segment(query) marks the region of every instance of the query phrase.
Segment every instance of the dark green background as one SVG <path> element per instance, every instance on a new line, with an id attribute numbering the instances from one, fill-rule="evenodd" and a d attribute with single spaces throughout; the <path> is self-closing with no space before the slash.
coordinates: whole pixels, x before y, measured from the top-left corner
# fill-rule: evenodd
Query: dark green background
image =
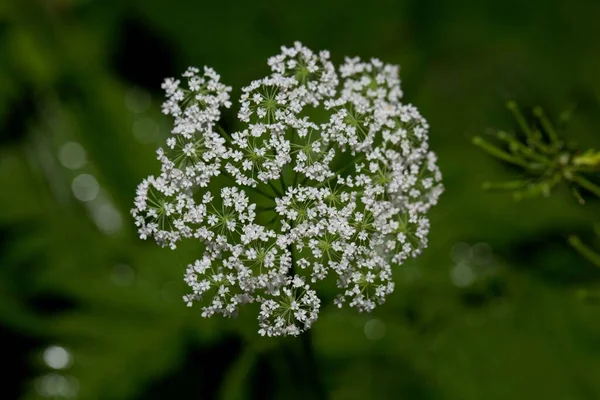
<path id="1" fill-rule="evenodd" d="M 526 108 L 540 103 L 552 117 L 574 105 L 575 113 L 565 135 L 585 147 L 600 147 L 600 1 L 517 0 L 303 1 L 204 1 L 8 0 L 0 2 L 0 332 L 3 372 L 0 399 L 39 398 L 40 379 L 52 372 L 43 362 L 42 351 L 51 343 L 66 347 L 74 358 L 70 368 L 57 372 L 77 383 L 79 399 L 178 399 L 315 398 L 319 395 L 335 399 L 600 399 L 600 303 L 580 299 L 582 291 L 593 292 L 600 282 L 600 271 L 577 256 L 564 241 L 566 233 L 579 233 L 591 240 L 592 222 L 600 220 L 599 202 L 580 207 L 565 189 L 548 198 L 515 203 L 509 195 L 481 192 L 482 181 L 512 178 L 516 172 L 492 160 L 470 145 L 470 138 L 494 127 L 515 128 L 504 102 L 513 98 Z M 187 65 L 212 65 L 238 96 L 240 86 L 267 74 L 266 58 L 297 39 L 315 50 L 329 49 L 335 62 L 354 55 L 400 64 L 406 101 L 415 104 L 431 124 L 431 147 L 438 153 L 447 191 L 431 214 L 430 245 L 424 256 L 395 270 L 396 292 L 370 316 L 325 305 L 311 335 L 316 368 L 297 340 L 259 339 L 254 313 L 242 313 L 237 320 L 202 320 L 199 307 L 187 309 L 179 299 L 185 292 L 182 271 L 198 250 L 191 243 L 175 253 L 138 239 L 128 213 L 138 181 L 159 169 L 153 153 L 168 131 L 168 121 L 160 115 L 161 79 L 181 73 Z M 108 234 L 99 229 L 87 205 L 72 197 L 71 181 L 82 172 L 97 177 L 104 197 L 123 217 L 115 232 Z M 473 282 L 464 288 L 454 285 L 452 248 L 460 243 L 487 243 L 493 251 L 492 261 L 464 260 L 475 273 Z M 57 156 L 63 143 L 78 141 L 87 151 L 88 164 L 75 171 L 63 167 Z M 143 144 L 144 128 L 160 127 L 157 141 Z M 365 324 L 378 327 L 375 340 L 365 333 Z M 224 124 L 232 126 L 236 108 L 225 116 Z"/>

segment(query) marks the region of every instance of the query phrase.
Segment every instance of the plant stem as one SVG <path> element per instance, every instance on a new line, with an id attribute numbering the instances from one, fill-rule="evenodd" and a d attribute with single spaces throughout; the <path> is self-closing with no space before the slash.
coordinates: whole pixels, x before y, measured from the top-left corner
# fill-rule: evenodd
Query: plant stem
<path id="1" fill-rule="evenodd" d="M 491 155 L 504 161 L 520 166 L 529 170 L 531 167 L 528 163 L 523 160 L 512 155 L 494 146 L 486 141 L 482 138 L 477 136 L 472 139 L 473 144 L 479 147 Z"/>
<path id="2" fill-rule="evenodd" d="M 600 187 L 594 183 L 583 177 L 578 175 L 573 175 L 572 180 L 574 182 L 575 182 L 585 189 L 592 193 L 598 197 L 600 197 Z"/>
<path id="3" fill-rule="evenodd" d="M 276 195 L 276 196 L 281 197 L 284 195 L 269 181 L 267 183 L 269 187 L 273 190 Z"/>
<path id="4" fill-rule="evenodd" d="M 257 188 L 248 186 L 244 188 L 244 190 L 248 190 L 252 192 L 260 195 L 270 200 L 274 200 L 276 198 L 271 195 L 270 195 L 263 191 Z M 237 183 L 235 179 L 230 174 L 224 171 L 223 176 L 224 176 Z"/>
<path id="5" fill-rule="evenodd" d="M 230 144 L 232 143 L 233 139 L 229 133 L 219 124 L 216 125 L 218 131 L 219 131 Z"/>
<path id="6" fill-rule="evenodd" d="M 283 176 L 283 169 L 282 171 L 279 178 L 280 183 L 282 192 L 285 194 L 285 193 L 287 190 L 287 185 Z"/>
<path id="7" fill-rule="evenodd" d="M 303 349 L 307 359 L 309 368 L 312 373 L 311 379 L 315 394 L 315 398 L 320 400 L 326 398 L 325 391 L 322 382 L 321 382 L 318 364 L 314 350 L 313 340 L 312 335 L 312 331 L 310 330 L 303 333 L 300 338 Z"/>
<path id="8" fill-rule="evenodd" d="M 543 164 L 549 164 L 550 160 L 545 156 L 538 153 L 529 147 L 525 145 L 511 135 L 503 131 L 499 131 L 496 135 L 499 139 L 511 146 L 511 150 L 513 148 L 517 150 L 522 154 L 527 157 Z"/>
<path id="9" fill-rule="evenodd" d="M 510 101 L 507 103 L 507 107 L 513 114 L 513 115 L 521 129 L 524 132 L 528 139 L 533 141 L 535 139 L 532 131 L 529 125 L 520 111 L 515 101 Z"/>
<path id="10" fill-rule="evenodd" d="M 326 398 L 326 394 L 320 376 L 318 364 L 314 348 L 312 334 L 312 330 L 309 330 L 302 333 L 299 338 L 301 342 L 301 350 L 307 366 L 307 371 L 311 386 L 315 390 L 312 394 L 311 398 L 321 400 Z M 290 244 L 288 248 L 290 252 L 291 262 L 291 267 L 288 275 L 293 277 L 296 272 L 295 269 L 295 258 L 292 245 Z M 293 221 L 291 224 L 293 230 Z"/>
<path id="11" fill-rule="evenodd" d="M 526 187 L 531 184 L 531 181 L 525 180 L 515 180 L 517 181 L 495 182 L 486 182 L 482 185 L 484 190 L 513 190 L 520 189 Z"/>
<path id="12" fill-rule="evenodd" d="M 582 243 L 581 239 L 577 236 L 574 235 L 569 237 L 569 244 L 578 252 L 584 257 L 594 264 L 598 267 L 600 267 L 600 255 L 586 245 Z"/>
<path id="13" fill-rule="evenodd" d="M 533 109 L 533 113 L 539 120 L 541 124 L 549 138 L 552 144 L 554 145 L 558 143 L 558 136 L 552 124 L 547 117 L 544 112 L 542 108 L 538 106 Z"/>

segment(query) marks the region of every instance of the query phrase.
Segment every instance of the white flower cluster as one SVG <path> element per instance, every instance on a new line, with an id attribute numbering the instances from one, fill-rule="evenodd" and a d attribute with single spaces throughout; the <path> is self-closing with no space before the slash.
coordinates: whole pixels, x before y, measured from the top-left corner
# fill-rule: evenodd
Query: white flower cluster
<path id="1" fill-rule="evenodd" d="M 201 257 L 187 268 L 185 279 L 192 292 L 184 298 L 188 305 L 202 301 L 202 316 L 235 315 L 243 304 L 259 303 L 259 334 L 272 336 L 298 335 L 316 321 L 321 303 L 315 289 L 327 278 L 336 282 L 339 293 L 334 302 L 369 312 L 393 291 L 392 267 L 421 253 L 427 243 L 429 224 L 426 214 L 443 191 L 435 154 L 428 149 L 428 124 L 413 105 L 403 103 L 398 68 L 375 59 L 365 63 L 356 58 L 349 59 L 336 71 L 326 51 L 316 53 L 298 43 L 268 61 L 272 74 L 242 89 L 239 130 L 229 133 L 219 127 L 222 107 L 230 107 L 229 90 L 211 68 L 189 68 L 183 76 L 187 82 L 167 78 L 163 86 L 168 96 L 162 111 L 174 118 L 174 127 L 164 149 L 157 150 L 162 169 L 159 176 L 146 178 L 138 188 L 133 214 L 142 239 L 153 237 L 159 245 L 174 247 L 184 238 L 198 240 Z"/>

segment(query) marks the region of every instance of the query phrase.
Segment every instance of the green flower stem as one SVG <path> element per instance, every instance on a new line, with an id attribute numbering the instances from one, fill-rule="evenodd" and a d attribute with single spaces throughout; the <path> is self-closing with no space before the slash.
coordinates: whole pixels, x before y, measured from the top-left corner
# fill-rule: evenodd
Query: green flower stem
<path id="1" fill-rule="evenodd" d="M 319 368 L 315 353 L 312 334 L 312 330 L 309 331 L 302 334 L 300 339 L 307 358 L 308 363 L 310 368 L 312 372 L 312 386 L 314 387 L 315 395 L 316 400 L 327 399 L 326 393 L 321 380 L 320 375 Z"/>
<path id="2" fill-rule="evenodd" d="M 570 236 L 569 241 L 570 245 L 578 252 L 596 266 L 600 267 L 600 255 L 590 248 L 584 244 L 582 242 L 578 236 Z"/>
<path id="3" fill-rule="evenodd" d="M 495 134 L 499 139 L 507 143 L 511 148 L 511 150 L 514 149 L 518 151 L 525 156 L 530 158 L 543 164 L 550 164 L 550 159 L 538 153 L 522 143 L 513 136 L 504 131 L 500 131 Z"/>
<path id="4" fill-rule="evenodd" d="M 321 400 L 327 398 L 320 375 L 313 342 L 312 334 L 312 330 L 309 330 L 300 334 L 301 348 L 305 362 L 303 363 L 308 366 L 308 378 L 312 381 L 310 385 L 313 392 L 311 395 L 313 398 Z M 290 244 L 288 248 L 290 252 L 291 262 L 291 267 L 288 275 L 293 277 L 296 272 L 296 266 L 294 250 L 293 246 Z M 295 223 L 292 220 L 290 223 L 292 230 Z"/>
<path id="5" fill-rule="evenodd" d="M 544 153 L 550 153 L 550 149 L 542 140 L 542 133 L 538 130 L 536 128 L 532 129 L 528 124 L 522 113 L 520 111 L 515 101 L 510 101 L 507 106 L 511 112 L 512 112 L 520 127 L 527 137 L 527 142 L 531 145 L 536 147 Z"/>
<path id="6" fill-rule="evenodd" d="M 279 177 L 279 179 L 281 187 L 282 192 L 284 195 L 287 190 L 288 185 L 286 183 L 284 178 L 284 174 L 283 171 L 282 171 Z"/>
<path id="7" fill-rule="evenodd" d="M 274 200 L 275 198 L 274 196 L 267 193 L 257 188 L 250 187 L 246 187 L 245 189 L 254 193 L 262 196 L 270 200 Z M 237 183 L 235 179 L 225 171 L 223 171 L 223 176 L 224 176 Z"/>
<path id="8" fill-rule="evenodd" d="M 580 193 L 577 187 L 572 187 L 572 193 L 573 195 L 580 205 L 585 205 L 585 200 Z"/>
<path id="9" fill-rule="evenodd" d="M 277 214 L 271 218 L 266 224 L 268 226 L 269 226 L 273 223 L 278 219 L 281 217 Z"/>
<path id="10" fill-rule="evenodd" d="M 522 130 L 530 141 L 535 142 L 536 140 L 535 136 L 531 128 L 527 123 L 524 117 L 520 111 L 517 104 L 513 101 L 509 101 L 507 104 L 507 108 L 512 112 L 514 117 Z"/>
<path id="11" fill-rule="evenodd" d="M 574 182 L 578 184 L 583 188 L 587 190 L 595 195 L 600 198 L 600 186 L 599 186 L 585 178 L 581 176 L 577 175 L 573 175 L 571 179 Z"/>
<path id="12" fill-rule="evenodd" d="M 273 191 L 276 195 L 278 197 L 282 197 L 283 195 L 278 188 L 269 181 L 267 183 L 268 185 Z"/>
<path id="13" fill-rule="evenodd" d="M 550 122 L 546 115 L 541 107 L 537 106 L 533 110 L 534 115 L 538 118 L 548 137 L 553 145 L 556 145 L 558 142 L 558 136 L 553 126 Z"/>
<path id="14" fill-rule="evenodd" d="M 218 131 L 219 131 L 230 145 L 232 144 L 233 139 L 229 133 L 219 124 L 216 125 Z"/>
<path id="15" fill-rule="evenodd" d="M 531 182 L 527 180 L 518 180 L 514 181 L 499 182 L 495 183 L 491 182 L 486 182 L 482 185 L 484 190 L 514 190 L 524 188 L 531 184 Z"/>
<path id="16" fill-rule="evenodd" d="M 522 167 L 526 169 L 532 169 L 531 165 L 525 161 L 506 152 L 500 149 L 489 143 L 482 138 L 477 136 L 472 139 L 472 143 L 488 153 L 493 156 L 502 160 Z"/>
<path id="17" fill-rule="evenodd" d="M 293 171 L 294 173 L 293 181 L 292 186 L 295 187 L 296 187 L 298 175 L 300 175 L 295 171 Z"/>
<path id="18" fill-rule="evenodd" d="M 513 193 L 513 197 L 517 200 L 521 200 L 525 198 L 535 197 L 533 196 L 540 195 L 549 196 L 552 188 L 556 187 L 557 181 L 554 179 L 547 179 L 537 182 L 533 182 L 524 190 Z"/>
<path id="19" fill-rule="evenodd" d="M 306 175 L 302 180 L 303 181 L 299 182 L 299 186 L 303 186 L 310 178 L 309 179 Z M 329 180 L 330 179 L 326 179 L 324 182 Z"/>
<path id="20" fill-rule="evenodd" d="M 576 172 L 587 173 L 596 173 L 600 172 L 600 164 L 597 166 L 593 166 L 577 165 L 572 168 L 572 170 Z"/>
<path id="21" fill-rule="evenodd" d="M 324 400 L 329 398 L 322 381 L 319 365 L 315 352 L 312 335 L 312 330 L 303 333 L 297 338 L 282 341 L 278 353 L 282 362 L 278 370 L 280 374 L 289 376 L 289 385 L 293 387 L 294 393 L 293 399 L 305 399 Z"/>

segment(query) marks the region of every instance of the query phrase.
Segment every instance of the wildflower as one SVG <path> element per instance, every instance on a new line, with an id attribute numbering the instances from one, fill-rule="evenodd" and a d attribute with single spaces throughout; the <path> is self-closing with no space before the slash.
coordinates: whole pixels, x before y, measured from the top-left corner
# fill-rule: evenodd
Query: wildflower
<path id="1" fill-rule="evenodd" d="M 186 268 L 185 279 L 192 292 L 183 298 L 188 305 L 202 302 L 202 316 L 234 316 L 245 303 L 260 303 L 259 334 L 268 336 L 297 335 L 311 327 L 318 317 L 321 302 L 313 285 L 325 279 L 335 279 L 339 292 L 334 304 L 370 312 L 393 291 L 392 268 L 423 252 L 429 230 L 428 210 L 436 204 L 443 188 L 435 154 L 428 149 L 428 124 L 413 105 L 403 103 L 398 68 L 375 59 L 367 62 L 351 57 L 336 71 L 326 51 L 315 53 L 298 42 L 268 60 L 272 74 L 243 88 L 238 115 L 240 130 L 226 133 L 218 124 L 222 108 L 230 107 L 229 89 L 211 68 L 188 68 L 181 81 L 170 78 L 162 84 L 167 96 L 162 112 L 174 118 L 173 132 L 157 155 L 162 166 L 160 176 L 145 179 L 138 188 L 133 214 L 141 239 L 153 238 L 159 245 L 175 248 L 182 239 L 198 240 L 204 255 Z"/>

